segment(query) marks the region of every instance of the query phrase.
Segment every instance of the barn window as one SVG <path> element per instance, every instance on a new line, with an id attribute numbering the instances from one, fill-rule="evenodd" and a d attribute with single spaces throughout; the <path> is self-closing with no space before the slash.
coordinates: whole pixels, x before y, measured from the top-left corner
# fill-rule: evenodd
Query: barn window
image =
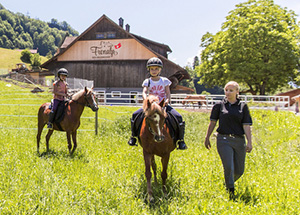
<path id="1" fill-rule="evenodd" d="M 96 39 L 104 39 L 105 37 L 105 33 L 96 33 Z"/>
<path id="2" fill-rule="evenodd" d="M 109 38 L 107 39 L 112 38 L 116 38 L 116 32 L 97 32 L 96 35 L 96 39 L 104 39 Z"/>
<path id="3" fill-rule="evenodd" d="M 116 32 L 107 32 L 107 38 L 116 38 Z"/>

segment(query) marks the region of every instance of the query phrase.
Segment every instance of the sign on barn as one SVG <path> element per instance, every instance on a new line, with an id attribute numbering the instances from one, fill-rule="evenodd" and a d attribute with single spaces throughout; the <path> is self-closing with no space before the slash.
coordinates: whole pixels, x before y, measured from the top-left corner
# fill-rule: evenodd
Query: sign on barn
<path id="1" fill-rule="evenodd" d="M 135 40 L 133 39 L 120 39 L 118 40 L 111 40 L 99 41 L 95 40 L 85 41 L 79 41 L 76 43 L 65 52 L 57 58 L 57 61 L 70 61 L 74 60 L 79 61 L 87 61 L 91 60 L 95 61 L 102 60 L 142 60 L 151 58 L 154 53 L 147 49 Z"/>

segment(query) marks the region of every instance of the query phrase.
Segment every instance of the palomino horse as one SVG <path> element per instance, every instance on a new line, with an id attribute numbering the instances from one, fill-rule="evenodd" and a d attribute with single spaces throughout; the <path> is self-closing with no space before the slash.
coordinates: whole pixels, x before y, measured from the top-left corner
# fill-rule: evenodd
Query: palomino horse
<path id="1" fill-rule="evenodd" d="M 151 178 L 152 174 L 150 168 L 151 165 L 154 175 L 155 182 L 157 182 L 156 173 L 156 165 L 154 155 L 161 157 L 162 167 L 161 177 L 163 184 L 163 192 L 166 193 L 166 188 L 167 170 L 170 154 L 175 148 L 175 145 L 170 135 L 169 130 L 165 122 L 167 115 L 166 111 L 164 109 L 164 99 L 158 104 L 159 101 L 157 97 L 151 95 L 143 102 L 143 108 L 145 116 L 143 120 L 140 132 L 140 143 L 143 149 L 143 152 L 145 164 L 145 174 L 147 181 L 147 185 L 148 199 L 150 202 L 154 202 L 153 194 L 151 186 Z"/>
<path id="2" fill-rule="evenodd" d="M 64 117 L 60 124 L 62 131 L 66 132 L 68 144 L 68 148 L 71 156 L 77 148 L 77 143 L 76 139 L 77 131 L 80 125 L 80 118 L 83 112 L 85 106 L 89 107 L 94 111 L 98 111 L 98 106 L 95 100 L 95 96 L 92 89 L 90 89 L 86 88 L 82 90 L 73 95 L 71 101 L 67 105 Z M 48 121 L 48 117 L 51 110 L 49 108 L 50 103 L 45 103 L 39 108 L 38 117 L 38 122 L 37 145 L 37 151 L 39 154 L 39 147 L 40 139 L 43 128 Z M 49 150 L 49 140 L 54 130 L 61 131 L 55 123 L 53 125 L 53 130 L 48 130 L 46 137 L 46 141 L 47 153 Z M 71 135 L 74 145 L 72 150 Z"/>

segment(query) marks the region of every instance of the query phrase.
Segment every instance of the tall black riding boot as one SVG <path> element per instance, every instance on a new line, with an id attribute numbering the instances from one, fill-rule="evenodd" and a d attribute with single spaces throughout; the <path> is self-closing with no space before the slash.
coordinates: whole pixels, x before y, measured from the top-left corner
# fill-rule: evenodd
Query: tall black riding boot
<path id="1" fill-rule="evenodd" d="M 135 124 L 135 120 L 131 119 L 131 130 L 132 134 L 129 141 L 128 142 L 129 145 L 132 146 L 137 146 L 136 141 L 137 143 L 137 139 L 136 139 L 137 137 L 135 129 L 135 125 L 133 124 Z"/>
<path id="2" fill-rule="evenodd" d="M 229 193 L 229 198 L 232 200 L 234 200 L 235 196 L 235 188 L 227 188 L 227 190 Z"/>
<path id="3" fill-rule="evenodd" d="M 184 121 L 180 123 L 179 124 L 179 133 L 178 140 L 179 138 L 178 143 L 178 149 L 183 150 L 187 149 L 187 147 L 184 141 L 185 127 L 185 123 Z"/>
<path id="4" fill-rule="evenodd" d="M 55 114 L 52 110 L 49 115 L 48 123 L 47 128 L 51 130 L 53 129 L 53 123 Z"/>

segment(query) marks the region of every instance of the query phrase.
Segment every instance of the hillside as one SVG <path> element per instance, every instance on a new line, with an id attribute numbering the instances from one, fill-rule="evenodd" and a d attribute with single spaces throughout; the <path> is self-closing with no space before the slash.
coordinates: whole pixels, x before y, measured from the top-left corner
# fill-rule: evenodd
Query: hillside
<path id="1" fill-rule="evenodd" d="M 8 72 L 11 71 L 12 68 L 15 68 L 15 66 L 17 63 L 21 63 L 20 56 L 21 58 L 21 51 L 17 50 L 6 49 L 4 48 L 0 48 L 0 57 L 1 55 L 0 62 L 0 74 L 3 74 Z M 41 63 L 47 61 L 47 58 L 42 56 L 41 57 Z M 29 64 L 25 64 L 29 67 L 30 67 Z"/>
<path id="2" fill-rule="evenodd" d="M 45 56 L 48 54 L 54 54 L 57 50 L 63 40 L 65 36 L 70 35 L 77 36 L 78 32 L 74 30 L 66 21 L 60 22 L 52 17 L 51 22 L 46 22 L 36 19 L 34 19 L 20 13 L 14 13 L 5 9 L 0 3 L 0 47 L 10 49 L 37 49 L 39 54 Z"/>

